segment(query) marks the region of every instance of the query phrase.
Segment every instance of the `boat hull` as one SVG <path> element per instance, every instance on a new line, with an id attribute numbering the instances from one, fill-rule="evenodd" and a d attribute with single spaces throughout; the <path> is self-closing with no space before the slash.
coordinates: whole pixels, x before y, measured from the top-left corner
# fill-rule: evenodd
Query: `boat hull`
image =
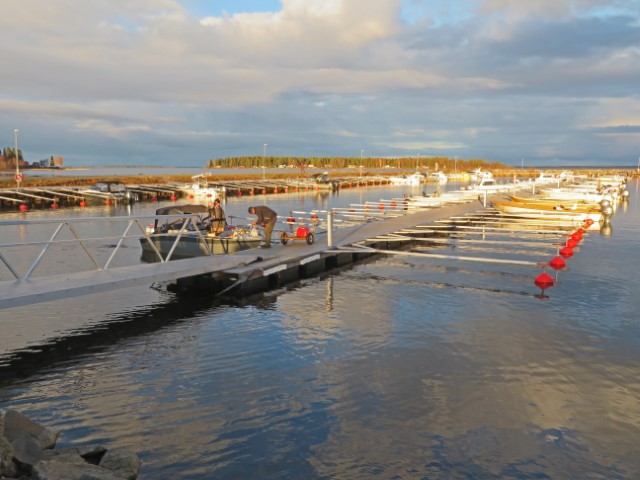
<path id="1" fill-rule="evenodd" d="M 178 239 L 176 234 L 161 234 L 140 239 L 143 260 L 149 262 L 161 261 L 153 247 L 154 245 L 164 260 L 175 246 L 170 259 L 181 259 L 198 257 L 202 256 L 232 254 L 241 251 L 257 248 L 263 240 L 261 236 L 241 236 L 217 237 L 209 235 L 203 235 L 201 239 L 197 234 L 184 234 Z"/>

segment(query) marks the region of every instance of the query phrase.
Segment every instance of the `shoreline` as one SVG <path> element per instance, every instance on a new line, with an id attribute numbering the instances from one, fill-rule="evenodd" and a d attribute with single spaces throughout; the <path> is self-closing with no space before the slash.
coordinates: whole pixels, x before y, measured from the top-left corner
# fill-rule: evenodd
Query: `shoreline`
<path id="1" fill-rule="evenodd" d="M 188 183 L 192 183 L 192 174 L 145 175 L 139 174 L 135 175 L 114 175 L 84 176 L 34 177 L 26 176 L 21 183 L 20 187 L 86 186 L 90 186 L 99 182 L 112 181 L 117 181 L 127 184 L 145 184 Z M 264 179 L 302 179 L 311 178 L 313 174 L 268 172 L 256 171 L 244 171 L 236 173 L 212 175 L 211 183 L 234 181 Z M 556 169 L 525 169 L 513 168 L 511 169 L 497 169 L 491 170 L 495 177 L 502 178 L 510 178 L 515 176 L 519 178 L 536 178 L 543 171 L 549 174 L 558 174 L 564 170 Z M 626 175 L 632 178 L 640 176 L 639 172 L 634 168 L 623 169 L 617 168 L 595 168 L 591 169 L 581 169 L 574 173 L 591 177 L 606 175 Z M 382 172 L 365 171 L 362 176 L 367 177 L 386 177 L 409 173 L 413 173 L 415 169 L 395 169 Z M 16 183 L 13 177 L 13 171 L 5 170 L 0 172 L 0 188 L 14 188 Z M 331 178 L 350 176 L 342 170 L 338 172 L 327 170 Z M 88 168 L 77 167 L 64 170 L 87 170 Z M 354 176 L 358 176 L 358 172 L 354 170 Z"/>

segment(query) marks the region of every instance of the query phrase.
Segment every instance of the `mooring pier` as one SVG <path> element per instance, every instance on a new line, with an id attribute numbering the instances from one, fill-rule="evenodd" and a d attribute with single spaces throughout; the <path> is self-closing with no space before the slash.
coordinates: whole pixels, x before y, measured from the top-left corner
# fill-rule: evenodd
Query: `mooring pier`
<path id="1" fill-rule="evenodd" d="M 124 288 L 136 285 L 175 281 L 181 288 L 188 289 L 197 288 L 204 289 L 211 295 L 222 293 L 243 295 L 272 288 L 365 258 L 373 253 L 356 247 L 358 243 L 371 239 L 388 247 L 388 241 L 374 239 L 400 230 L 477 210 L 482 206 L 476 200 L 466 203 L 441 206 L 437 208 L 408 211 L 401 215 L 361 223 L 347 227 L 333 228 L 329 231 L 318 232 L 315 243 L 309 245 L 305 242 L 289 242 L 286 246 L 279 243 L 276 234 L 272 248 L 242 251 L 229 255 L 216 255 L 164 262 L 113 267 L 109 267 L 109 260 L 104 266 L 97 264 L 94 270 L 34 277 L 20 274 L 12 268 L 10 260 L 0 252 L 0 260 L 13 272 L 15 279 L 0 282 L 0 308 L 5 308 L 99 292 L 108 289 Z M 141 238 L 147 221 L 144 217 L 125 219 L 128 223 L 127 235 L 138 227 L 137 238 Z M 112 216 L 99 221 L 115 221 Z"/>

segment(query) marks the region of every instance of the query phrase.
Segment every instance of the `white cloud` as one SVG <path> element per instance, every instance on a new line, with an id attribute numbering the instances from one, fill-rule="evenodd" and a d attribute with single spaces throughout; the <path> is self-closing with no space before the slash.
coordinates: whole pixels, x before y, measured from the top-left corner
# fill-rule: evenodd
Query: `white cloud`
<path id="1" fill-rule="evenodd" d="M 0 128 L 10 136 L 15 127 L 31 131 L 30 140 L 43 139 L 36 151 L 46 151 L 52 128 L 60 138 L 69 138 L 64 158 L 87 159 L 90 153 L 77 147 L 80 131 L 91 137 L 91 144 L 117 153 L 120 163 L 134 144 L 136 160 L 148 149 L 150 162 L 172 162 L 176 151 L 190 150 L 205 163 L 214 141 L 220 156 L 254 152 L 257 144 L 270 143 L 273 155 L 340 155 L 366 148 L 369 155 L 390 156 L 416 148 L 459 154 L 460 147 L 471 156 L 507 162 L 529 150 L 543 162 L 547 156 L 597 154 L 616 163 L 633 152 L 629 145 L 600 145 L 594 136 L 582 137 L 590 126 L 638 125 L 636 95 L 640 66 L 640 28 L 631 1 L 561 0 L 530 2 L 502 0 L 431 2 L 416 7 L 421 21 L 404 23 L 402 0 L 283 0 L 279 10 L 197 17 L 176 0 L 88 0 L 84 2 L 65 0 L 25 0 L 4 4 L 0 24 L 0 54 L 5 61 L 0 106 L 7 115 L 0 117 Z M 159 139 L 171 137 L 165 154 L 158 155 Z M 565 131 L 547 145 L 548 131 Z"/>

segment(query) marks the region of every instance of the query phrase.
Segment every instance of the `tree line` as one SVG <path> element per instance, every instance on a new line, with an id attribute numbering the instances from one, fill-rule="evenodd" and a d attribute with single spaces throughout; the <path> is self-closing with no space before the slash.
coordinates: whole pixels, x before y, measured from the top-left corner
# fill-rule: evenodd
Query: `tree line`
<path id="1" fill-rule="evenodd" d="M 25 161 L 21 150 L 19 148 L 17 154 L 19 168 L 61 168 L 63 164 L 63 158 L 59 156 L 54 157 L 52 154 L 49 159 L 44 159 L 31 163 L 31 164 Z M 6 147 L 0 152 L 0 169 L 6 170 L 9 169 L 14 169 L 16 166 L 16 151 L 14 148 Z"/>
<path id="2" fill-rule="evenodd" d="M 511 168 L 498 162 L 488 162 L 482 159 L 461 159 L 446 157 L 396 157 L 392 158 L 386 157 L 301 157 L 287 156 L 283 157 L 267 156 L 244 156 L 242 157 L 229 157 L 209 160 L 206 166 L 208 168 L 286 168 L 299 168 L 304 169 L 310 167 L 328 169 L 358 168 L 361 166 L 368 169 L 375 168 L 424 169 L 447 172 L 460 171 L 471 171 L 478 168 L 493 169 Z"/>

